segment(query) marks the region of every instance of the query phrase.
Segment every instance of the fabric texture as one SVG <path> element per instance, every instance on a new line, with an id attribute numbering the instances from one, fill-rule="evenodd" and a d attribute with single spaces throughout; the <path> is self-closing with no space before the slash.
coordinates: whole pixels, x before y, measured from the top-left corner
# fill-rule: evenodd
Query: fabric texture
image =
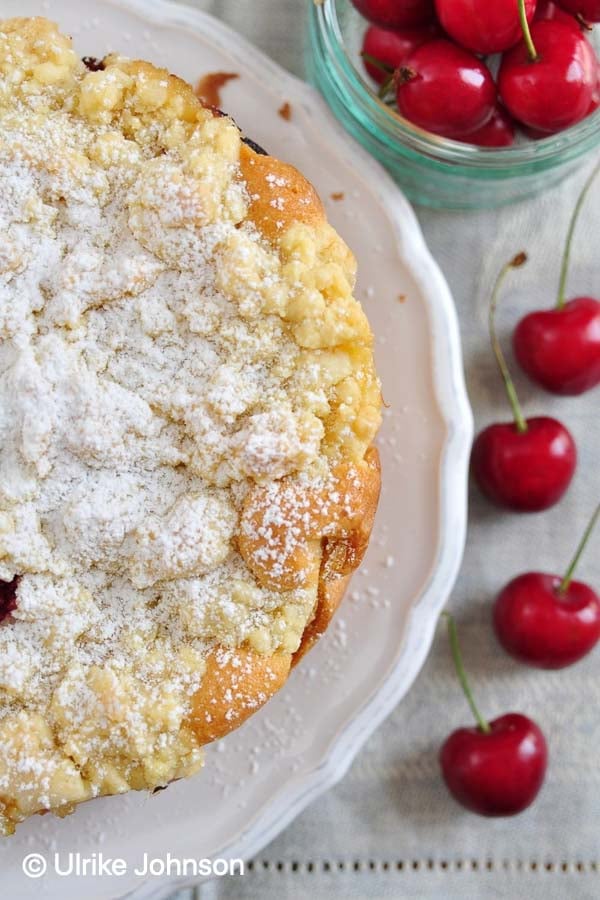
<path id="1" fill-rule="evenodd" d="M 344 780 L 310 807 L 250 864 L 244 877 L 216 881 L 172 898 L 291 900 L 304 897 L 411 898 L 422 900 L 487 900 L 498 898 L 597 898 L 600 894 L 600 719 L 598 715 L 600 656 L 597 652 L 573 668 L 553 673 L 528 669 L 512 661 L 496 644 L 490 625 L 491 604 L 497 592 L 512 576 L 531 569 L 562 572 L 600 496 L 598 390 L 579 398 L 554 399 L 529 383 L 513 364 L 516 383 L 526 414 L 551 414 L 568 424 L 579 446 L 579 465 L 571 490 L 558 506 L 542 515 L 524 516 L 496 511 L 471 488 L 468 541 L 463 568 L 449 605 L 458 621 L 465 660 L 482 711 L 491 718 L 508 711 L 522 711 L 536 719 L 547 735 L 551 759 L 546 783 L 534 807 L 515 819 L 484 820 L 461 810 L 449 797 L 440 779 L 436 754 L 449 731 L 472 720 L 453 671 L 447 640 L 441 627 L 429 658 L 410 693 L 365 745 Z M 427 243 L 448 279 L 460 316 L 468 388 L 478 430 L 490 422 L 511 418 L 487 338 L 487 301 L 497 270 L 519 250 L 528 250 L 531 262 L 509 282 L 499 308 L 498 327 L 506 348 L 511 327 L 527 311 L 555 303 L 561 254 L 569 217 L 588 169 L 538 198 L 505 209 L 478 213 L 458 213 L 417 210 Z M 302 46 L 305 8 L 303 0 L 215 0 L 196 4 L 227 22 L 285 67 L 302 76 Z M 589 198 L 574 246 L 569 296 L 599 294 L 600 182 Z M 580 578 L 600 588 L 600 533 L 581 563 Z"/>

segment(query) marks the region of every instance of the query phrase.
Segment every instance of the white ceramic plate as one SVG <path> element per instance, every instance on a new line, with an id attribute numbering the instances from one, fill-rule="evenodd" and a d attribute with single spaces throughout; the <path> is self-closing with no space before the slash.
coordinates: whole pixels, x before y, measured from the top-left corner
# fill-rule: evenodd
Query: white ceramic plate
<path id="1" fill-rule="evenodd" d="M 9 897 L 108 900 L 133 890 L 138 898 L 162 898 L 187 880 L 152 878 L 144 883 L 133 873 L 146 851 L 150 856 L 249 857 L 267 843 L 311 801 L 341 778 L 361 745 L 407 691 L 426 657 L 439 613 L 453 585 L 461 559 L 466 526 L 466 479 L 472 424 L 464 386 L 457 320 L 448 287 L 426 248 L 414 214 L 392 180 L 338 127 L 315 90 L 290 76 L 222 24 L 196 11 L 155 0 L 2 0 L 1 15 L 47 14 L 73 35 L 79 53 L 100 56 L 112 49 L 152 60 L 193 81 L 203 73 L 220 70 L 244 73 L 223 90 L 223 104 L 248 134 L 280 158 L 296 164 L 313 181 L 327 204 L 330 218 L 359 257 L 359 291 L 377 337 L 377 358 L 388 407 L 380 440 L 384 477 L 382 501 L 369 554 L 328 634 L 292 676 L 282 693 L 240 730 L 208 751 L 205 773 L 154 796 L 139 794 L 94 801 L 63 821 L 48 817 L 32 819 L 0 846 L 3 893 Z M 26 879 L 20 870 L 24 854 L 57 850 L 126 858 L 129 872 L 121 877 L 65 878 L 51 872 L 37 882 Z M 285 101 L 292 105 L 292 120 L 287 123 L 276 113 Z"/>

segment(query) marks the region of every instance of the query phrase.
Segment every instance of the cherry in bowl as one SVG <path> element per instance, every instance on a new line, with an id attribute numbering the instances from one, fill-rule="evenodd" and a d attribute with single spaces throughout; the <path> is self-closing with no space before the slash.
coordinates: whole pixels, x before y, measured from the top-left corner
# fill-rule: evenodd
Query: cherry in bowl
<path id="1" fill-rule="evenodd" d="M 435 29 L 431 26 L 424 26 L 420 28 L 407 28 L 395 30 L 385 29 L 371 24 L 364 33 L 361 55 L 366 71 L 375 82 L 381 85 L 386 82 L 396 69 L 405 62 L 412 52 L 427 41 L 432 39 L 436 33 Z"/>
<path id="2" fill-rule="evenodd" d="M 522 32 L 518 6 L 516 0 L 435 0 L 436 12 L 441 25 L 445 32 L 460 45 L 477 53 L 485 55 L 506 51 L 521 40 Z M 536 0 L 525 0 L 525 14 L 528 20 L 532 21 L 536 8 Z"/>
<path id="3" fill-rule="evenodd" d="M 417 27 L 431 22 L 434 17 L 434 11 L 433 0 L 352 0 L 353 6 L 371 23 L 389 29 Z"/>
<path id="4" fill-rule="evenodd" d="M 579 17 L 586 22 L 591 23 L 595 23 L 600 22 L 600 0 L 556 0 L 558 5 L 573 15 Z"/>
<path id="5" fill-rule="evenodd" d="M 583 33 L 560 20 L 533 21 L 531 28 L 524 22 L 524 39 L 503 56 L 498 75 L 498 89 L 503 103 L 514 118 L 531 129 L 550 134 L 569 128 L 586 117 L 590 113 L 598 76 L 598 62 L 593 48 Z"/>
<path id="6" fill-rule="evenodd" d="M 500 104 L 497 104 L 491 118 L 486 124 L 476 131 L 465 137 L 464 141 L 480 147 L 497 148 L 508 147 L 513 145 L 516 137 L 516 126 L 514 120 Z"/>
<path id="7" fill-rule="evenodd" d="M 535 20 L 561 21 L 566 24 L 577 29 L 582 32 L 583 28 L 581 22 L 576 19 L 575 16 L 565 10 L 553 0 L 538 0 L 535 15 Z"/>
<path id="8" fill-rule="evenodd" d="M 424 44 L 417 48 L 397 71 L 395 77 L 397 106 L 400 112 L 405 118 L 422 128 L 445 137 L 460 139 L 482 128 L 491 118 L 496 108 L 496 88 L 490 72 L 486 65 L 473 54 L 447 40 L 439 39 Z"/>

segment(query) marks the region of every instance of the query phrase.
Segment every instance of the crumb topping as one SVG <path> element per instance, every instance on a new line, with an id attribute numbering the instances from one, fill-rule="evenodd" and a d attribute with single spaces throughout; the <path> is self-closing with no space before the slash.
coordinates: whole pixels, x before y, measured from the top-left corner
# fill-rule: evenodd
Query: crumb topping
<path id="1" fill-rule="evenodd" d="M 202 755 L 189 720 L 192 699 L 201 689 L 209 655 L 248 646 L 263 654 L 294 653 L 316 605 L 321 537 L 345 518 L 334 469 L 340 459 L 361 460 L 379 422 L 379 388 L 373 369 L 369 328 L 352 294 L 353 271 L 345 249 L 329 225 L 318 229 L 286 216 L 286 181 L 268 174 L 260 192 L 285 224 L 276 242 L 267 240 L 251 217 L 252 191 L 240 170 L 240 134 L 232 121 L 202 108 L 189 87 L 161 70 L 113 55 L 89 70 L 52 24 L 40 19 L 0 22 L 0 619 L 0 834 L 39 809 L 63 810 L 96 795 L 165 784 L 200 767 Z M 302 530 L 295 520 L 311 499 L 317 505 L 317 526 Z M 249 525 L 248 508 L 263 517 Z M 299 548 L 304 555 L 296 564 L 290 554 Z M 274 538 L 273 523 L 286 535 Z"/>
<path id="2" fill-rule="evenodd" d="M 201 77 L 196 85 L 195 92 L 204 105 L 218 109 L 221 107 L 221 90 L 227 83 L 240 77 L 238 73 L 218 72 L 210 72 Z"/>

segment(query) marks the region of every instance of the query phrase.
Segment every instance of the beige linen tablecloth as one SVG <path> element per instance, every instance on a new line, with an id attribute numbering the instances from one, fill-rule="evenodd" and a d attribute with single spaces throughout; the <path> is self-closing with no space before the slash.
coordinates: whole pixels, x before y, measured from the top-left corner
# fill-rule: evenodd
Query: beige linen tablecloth
<path id="1" fill-rule="evenodd" d="M 439 779 L 437 749 L 451 729 L 470 722 L 470 714 L 453 674 L 445 635 L 440 632 L 428 661 L 408 696 L 367 743 L 342 783 L 318 800 L 252 862 L 243 878 L 218 880 L 195 891 L 202 900 L 367 897 L 418 898 L 422 900 L 485 900 L 493 898 L 599 898 L 600 890 L 600 652 L 571 669 L 555 673 L 538 672 L 515 665 L 495 644 L 490 627 L 490 605 L 497 590 L 513 575 L 533 567 L 550 571 L 564 568 L 599 495 L 600 389 L 582 398 L 558 400 L 540 393 L 517 373 L 517 382 L 527 413 L 543 412 L 563 418 L 579 443 L 580 461 L 577 477 L 565 501 L 544 515 L 527 517 L 497 512 L 472 491 L 467 552 L 451 604 L 458 618 L 466 660 L 482 708 L 490 717 L 515 709 L 535 717 L 549 736 L 551 759 L 546 786 L 534 807 L 514 820 L 484 820 L 462 811 L 451 801 Z M 535 200 L 499 211 L 460 214 L 417 210 L 427 242 L 450 283 L 460 315 L 468 387 L 478 429 L 508 412 L 486 337 L 486 299 L 498 268 L 521 248 L 530 251 L 531 262 L 507 291 L 498 322 L 503 335 L 525 309 L 552 304 L 556 289 L 562 244 L 570 213 L 584 174 Z M 285 67 L 302 76 L 304 0 L 209 0 L 196 4 L 229 23 Z M 588 203 L 576 245 L 570 291 L 600 294 L 600 183 Z M 582 564 L 581 575 L 600 588 L 600 532 Z M 187 900 L 194 892 L 183 891 L 176 900 Z M 260 142 L 259 122 L 254 137 Z"/>

